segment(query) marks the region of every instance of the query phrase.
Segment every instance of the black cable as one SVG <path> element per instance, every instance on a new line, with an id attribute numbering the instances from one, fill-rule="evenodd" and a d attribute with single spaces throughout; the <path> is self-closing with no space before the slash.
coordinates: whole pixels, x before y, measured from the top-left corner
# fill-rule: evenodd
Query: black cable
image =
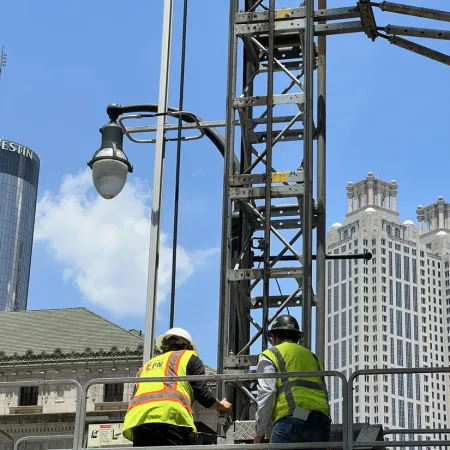
<path id="1" fill-rule="evenodd" d="M 180 114 L 178 125 L 177 155 L 176 166 L 175 192 L 174 203 L 174 220 L 173 237 L 172 260 L 172 271 L 171 294 L 170 317 L 170 328 L 173 328 L 174 324 L 175 297 L 176 281 L 177 244 L 178 240 L 178 221 L 179 199 L 180 172 L 181 160 L 182 123 L 182 118 Z M 181 54 L 180 80 L 179 101 L 179 111 L 183 111 L 184 96 L 186 49 L 188 0 L 184 0 L 183 13 L 182 49 Z"/>

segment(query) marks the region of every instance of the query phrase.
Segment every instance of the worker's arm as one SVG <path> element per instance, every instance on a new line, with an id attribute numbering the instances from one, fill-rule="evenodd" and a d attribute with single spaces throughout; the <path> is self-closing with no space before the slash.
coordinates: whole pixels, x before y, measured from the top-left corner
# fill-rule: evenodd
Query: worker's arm
<path id="1" fill-rule="evenodd" d="M 276 398 L 276 378 L 264 378 L 258 380 L 258 390 L 257 403 L 258 407 L 256 415 L 256 438 L 255 442 L 261 443 L 271 422 Z M 276 369 L 273 363 L 267 358 L 263 356 L 258 363 L 257 368 L 257 373 L 263 374 L 264 373 L 276 373 Z"/>
<path id="2" fill-rule="evenodd" d="M 227 412 L 231 409 L 231 405 L 225 400 L 220 401 L 215 398 L 206 382 L 198 381 L 191 381 L 190 383 L 194 393 L 194 399 L 205 408 L 212 408 L 221 412 Z M 190 359 L 187 365 L 187 375 L 206 375 L 205 368 L 200 358 L 194 355 Z"/>

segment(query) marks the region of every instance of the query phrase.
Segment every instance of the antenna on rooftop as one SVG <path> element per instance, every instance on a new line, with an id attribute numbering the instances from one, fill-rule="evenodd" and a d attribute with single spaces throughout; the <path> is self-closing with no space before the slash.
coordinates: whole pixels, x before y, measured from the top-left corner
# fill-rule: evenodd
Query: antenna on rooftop
<path id="1" fill-rule="evenodd" d="M 4 51 L 4 46 L 2 46 L 1 56 L 0 61 L 0 81 L 1 79 L 3 67 L 5 67 L 7 62 L 7 55 Z"/>

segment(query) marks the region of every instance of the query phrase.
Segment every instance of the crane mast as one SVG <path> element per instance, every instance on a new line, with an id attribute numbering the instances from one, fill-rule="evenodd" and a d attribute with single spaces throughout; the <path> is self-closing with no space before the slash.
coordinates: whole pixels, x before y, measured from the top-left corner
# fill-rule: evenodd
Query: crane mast
<path id="1" fill-rule="evenodd" d="M 314 124 L 314 73 L 317 68 L 316 47 L 312 26 L 314 12 L 313 3 L 300 8 L 275 10 L 275 2 L 271 0 L 266 10 L 260 0 L 246 0 L 244 10 L 240 10 L 238 0 L 232 0 L 230 10 L 225 159 L 222 258 L 218 371 L 246 371 L 257 362 L 257 354 L 251 354 L 257 343 L 261 351 L 268 347 L 267 331 L 274 318 L 287 307 L 301 321 L 305 347 L 312 347 L 312 309 L 314 305 L 312 258 L 313 230 L 317 226 L 318 206 L 314 205 L 313 148 L 317 137 Z M 250 393 L 255 386 L 242 384 L 233 392 L 236 418 L 248 415 Z M 321 177 L 320 191 L 325 194 L 325 178 Z M 234 152 L 240 152 L 239 165 L 235 163 Z M 324 241 L 319 259 L 324 257 Z M 238 69 L 242 69 L 242 77 L 238 78 Z M 325 211 L 324 205 L 320 205 L 323 215 Z"/>
<path id="2" fill-rule="evenodd" d="M 327 0 L 306 0 L 302 5 L 282 8 L 273 0 L 230 0 L 228 72 L 226 100 L 222 246 L 218 349 L 218 373 L 246 373 L 256 366 L 259 353 L 270 345 L 267 334 L 270 325 L 277 316 L 287 310 L 299 320 L 304 334 L 302 345 L 314 350 L 320 358 L 324 359 L 325 293 L 325 260 L 334 258 L 371 259 L 371 254 L 326 256 L 326 40 L 329 35 L 353 33 L 363 33 L 373 41 L 380 37 L 397 46 L 448 65 L 448 56 L 398 36 L 403 35 L 442 39 L 450 39 L 449 32 L 408 27 L 379 27 L 375 20 L 374 7 L 398 14 L 449 21 L 450 13 L 387 2 L 377 3 L 361 0 L 348 7 L 327 9 Z M 253 415 L 255 384 L 250 382 L 228 384 L 227 391 L 224 383 L 218 385 L 219 395 L 227 395 L 234 402 L 234 420 L 245 420 Z"/>

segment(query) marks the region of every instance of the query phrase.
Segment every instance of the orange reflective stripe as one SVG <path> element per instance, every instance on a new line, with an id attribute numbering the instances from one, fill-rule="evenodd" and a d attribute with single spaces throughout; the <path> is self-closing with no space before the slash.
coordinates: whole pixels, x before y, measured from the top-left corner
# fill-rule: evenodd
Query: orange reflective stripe
<path id="1" fill-rule="evenodd" d="M 129 406 L 128 411 L 132 409 L 137 406 L 149 403 L 158 401 L 162 402 L 167 401 L 179 403 L 183 406 L 192 414 L 192 408 L 191 401 L 185 397 L 182 393 L 173 390 L 167 391 L 160 391 L 154 392 L 147 394 L 143 394 L 136 397 L 132 400 Z"/>
<path id="2" fill-rule="evenodd" d="M 178 372 L 180 363 L 182 358 L 186 351 L 184 350 L 182 351 L 177 351 L 172 353 L 168 359 L 165 369 L 165 376 L 169 376 L 173 377 L 178 376 Z M 176 389 L 178 384 L 176 381 L 170 381 L 165 383 L 165 386 L 169 389 Z"/>
<path id="3" fill-rule="evenodd" d="M 174 376 L 178 376 L 179 367 L 181 360 L 184 355 L 186 351 L 184 350 L 178 353 L 177 358 L 174 365 L 173 374 Z M 173 388 L 176 389 L 178 385 L 179 384 L 175 381 Z"/>
<path id="4" fill-rule="evenodd" d="M 143 365 L 138 371 L 136 375 L 136 377 L 140 377 L 141 371 L 142 373 Z M 136 393 L 139 388 L 139 383 L 136 383 L 135 386 L 135 391 Z"/>

